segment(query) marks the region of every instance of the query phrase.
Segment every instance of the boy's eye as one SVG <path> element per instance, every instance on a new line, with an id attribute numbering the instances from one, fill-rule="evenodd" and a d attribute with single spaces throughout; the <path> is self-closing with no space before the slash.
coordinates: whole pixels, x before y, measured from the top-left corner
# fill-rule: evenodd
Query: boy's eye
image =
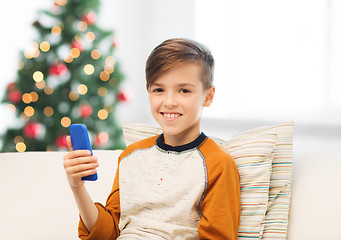
<path id="1" fill-rule="evenodd" d="M 152 91 L 158 93 L 160 92 L 163 92 L 163 89 L 161 88 L 156 88 Z"/>
<path id="2" fill-rule="evenodd" d="M 190 90 L 186 89 L 180 89 L 180 92 L 183 93 L 190 93 Z"/>

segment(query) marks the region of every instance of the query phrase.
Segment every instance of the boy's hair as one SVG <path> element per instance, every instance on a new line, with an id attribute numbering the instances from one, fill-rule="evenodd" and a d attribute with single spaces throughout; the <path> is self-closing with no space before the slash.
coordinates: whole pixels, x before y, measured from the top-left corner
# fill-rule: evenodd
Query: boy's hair
<path id="1" fill-rule="evenodd" d="M 201 80 L 203 84 L 204 90 L 206 90 L 212 86 L 213 82 L 214 63 L 214 59 L 212 55 L 208 49 L 199 43 L 195 41 L 187 39 L 179 38 L 175 38 L 164 41 L 153 50 L 147 60 L 146 65 L 145 71 L 146 77 L 146 84 L 147 90 L 151 86 L 153 82 L 163 74 L 175 68 L 184 63 L 194 63 L 198 64 L 201 69 Z"/>

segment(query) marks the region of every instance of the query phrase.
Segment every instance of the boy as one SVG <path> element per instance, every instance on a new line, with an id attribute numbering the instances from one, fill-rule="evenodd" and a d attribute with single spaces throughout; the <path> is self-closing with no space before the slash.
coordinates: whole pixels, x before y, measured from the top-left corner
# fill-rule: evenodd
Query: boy
<path id="1" fill-rule="evenodd" d="M 232 157 L 218 146 L 215 142 L 200 131 L 200 124 L 202 109 L 211 105 L 216 90 L 212 84 L 214 61 L 212 55 L 199 43 L 186 39 L 171 39 L 163 42 L 152 51 L 146 63 L 146 73 L 147 87 L 152 115 L 164 131 L 161 135 L 146 139 L 128 146 L 120 156 L 113 187 L 105 206 L 93 203 L 80 178 L 95 173 L 98 166 L 97 159 L 85 150 L 73 151 L 69 136 L 67 140 L 70 151 L 64 158 L 64 167 L 80 213 L 79 233 L 80 239 L 215 239 L 237 239 L 240 214 L 240 191 L 238 171 Z"/>

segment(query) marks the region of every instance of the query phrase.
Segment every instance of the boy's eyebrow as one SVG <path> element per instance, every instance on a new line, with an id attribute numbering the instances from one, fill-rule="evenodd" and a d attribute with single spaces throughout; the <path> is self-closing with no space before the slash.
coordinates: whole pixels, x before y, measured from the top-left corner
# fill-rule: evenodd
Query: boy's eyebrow
<path id="1" fill-rule="evenodd" d="M 177 85 L 180 87 L 196 87 L 196 85 L 192 83 L 182 83 Z"/>
<path id="2" fill-rule="evenodd" d="M 192 83 L 181 83 L 175 86 L 179 87 L 196 87 L 196 85 Z M 151 86 L 158 87 L 164 87 L 164 84 L 155 82 L 156 83 L 152 83 Z"/>

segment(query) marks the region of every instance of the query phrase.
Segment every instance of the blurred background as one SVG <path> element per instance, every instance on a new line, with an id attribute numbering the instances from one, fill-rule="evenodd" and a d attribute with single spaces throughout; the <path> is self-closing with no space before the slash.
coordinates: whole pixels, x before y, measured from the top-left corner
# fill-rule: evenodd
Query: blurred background
<path id="1" fill-rule="evenodd" d="M 117 44 L 116 57 L 125 76 L 122 86 L 132 92 L 132 99 L 117 106 L 116 112 L 118 120 L 156 125 L 149 111 L 148 97 L 145 88 L 144 68 L 146 59 L 154 47 L 166 39 L 176 37 L 192 38 L 206 45 L 212 52 L 216 61 L 215 77 L 216 97 L 212 106 L 204 110 L 202 126 L 204 132 L 210 135 L 226 139 L 234 134 L 256 127 L 274 124 L 293 119 L 296 124 L 294 139 L 294 152 L 321 151 L 334 151 L 341 147 L 341 2 L 337 0 L 289 0 L 285 1 L 273 0 L 228 0 L 224 1 L 182 0 L 103 0 L 96 20 L 101 26 L 114 31 Z M 32 23 L 36 21 L 38 10 L 49 9 L 54 5 L 54 1 L 38 0 L 33 1 L 13 0 L 6 3 L 6 7 L 0 17 L 1 22 L 0 97 L 4 96 L 7 84 L 16 80 L 20 51 L 26 49 L 37 36 L 37 32 L 32 28 Z M 0 134 L 13 124 L 15 116 L 5 103 L 0 108 Z"/>

